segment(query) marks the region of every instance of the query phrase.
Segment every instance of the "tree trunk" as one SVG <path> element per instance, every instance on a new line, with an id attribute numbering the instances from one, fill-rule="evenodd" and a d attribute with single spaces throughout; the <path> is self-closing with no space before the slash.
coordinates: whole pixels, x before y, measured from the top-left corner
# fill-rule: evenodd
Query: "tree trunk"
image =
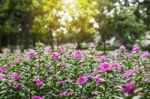
<path id="1" fill-rule="evenodd" d="M 2 51 L 2 35 L 0 33 L 0 54 Z"/>
<path id="2" fill-rule="evenodd" d="M 81 49 L 81 45 L 79 41 L 77 44 L 77 49 Z"/>
<path id="3" fill-rule="evenodd" d="M 105 55 L 106 53 L 106 39 L 104 34 L 103 39 L 103 51 Z"/>

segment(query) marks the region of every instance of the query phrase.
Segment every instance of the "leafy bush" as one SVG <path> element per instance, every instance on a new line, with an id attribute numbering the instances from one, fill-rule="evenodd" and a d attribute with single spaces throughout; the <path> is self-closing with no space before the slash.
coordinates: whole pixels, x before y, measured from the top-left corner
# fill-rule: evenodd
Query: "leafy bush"
<path id="1" fill-rule="evenodd" d="M 61 98 L 68 99 L 77 99 L 81 98 L 86 99 L 106 99 L 111 98 L 109 99 L 132 98 L 130 97 L 139 98 L 150 98 L 150 92 L 149 87 L 150 83 L 150 74 L 149 72 L 150 68 L 150 64 L 149 53 L 145 51 L 141 51 L 140 47 L 138 45 L 134 45 L 132 51 L 127 51 L 125 47 L 122 46 L 118 49 L 105 55 L 101 52 L 95 50 L 94 46 L 85 51 L 75 50 L 75 46 L 71 44 L 60 46 L 54 47 L 54 51 L 51 48 L 40 43 L 37 43 L 35 49 L 29 49 L 24 51 L 24 53 L 17 50 L 13 53 L 10 52 L 9 49 L 5 49 L 0 55 L 0 99 L 57 99 Z"/>

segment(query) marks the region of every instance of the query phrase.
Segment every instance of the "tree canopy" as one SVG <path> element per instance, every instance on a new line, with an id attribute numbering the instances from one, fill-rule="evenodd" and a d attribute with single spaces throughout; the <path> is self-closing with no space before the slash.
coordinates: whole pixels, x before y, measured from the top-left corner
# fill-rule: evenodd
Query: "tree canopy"
<path id="1" fill-rule="evenodd" d="M 15 46 L 19 46 L 22 48 L 28 48 L 29 46 L 33 46 L 35 42 L 40 41 L 46 44 L 52 45 L 66 43 L 71 42 L 79 44 L 83 42 L 94 42 L 97 37 L 102 38 L 97 42 L 105 42 L 115 36 L 116 41 L 121 42 L 119 43 L 125 45 L 128 43 L 132 44 L 136 42 L 140 42 L 141 38 L 150 27 L 149 22 L 149 15 L 150 15 L 149 11 L 150 7 L 149 4 L 150 2 L 146 0 L 1 0 L 0 3 L 0 45 L 3 46 L 10 45 Z"/>

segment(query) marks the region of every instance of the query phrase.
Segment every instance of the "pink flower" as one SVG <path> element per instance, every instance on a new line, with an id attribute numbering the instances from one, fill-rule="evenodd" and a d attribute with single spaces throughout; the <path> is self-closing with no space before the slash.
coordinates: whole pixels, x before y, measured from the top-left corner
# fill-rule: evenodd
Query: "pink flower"
<path id="1" fill-rule="evenodd" d="M 94 68 L 93 72 L 96 73 L 100 72 L 104 72 L 109 70 L 113 67 L 108 63 L 103 63 L 98 66 L 99 67 Z"/>
<path id="2" fill-rule="evenodd" d="M 0 81 L 4 79 L 4 74 L 1 74 L 0 72 Z"/>
<path id="3" fill-rule="evenodd" d="M 72 91 L 62 91 L 61 93 L 60 91 L 60 96 L 69 96 L 74 94 L 74 92 Z"/>
<path id="4" fill-rule="evenodd" d="M 100 57 L 101 56 L 103 55 L 103 52 L 99 51 L 97 53 L 96 51 L 96 56 Z"/>
<path id="5" fill-rule="evenodd" d="M 97 73 L 101 71 L 101 69 L 99 65 L 98 67 L 97 67 L 93 69 L 93 73 Z"/>
<path id="6" fill-rule="evenodd" d="M 140 71 L 140 67 L 139 66 L 135 66 L 133 69 L 133 72 L 136 73 Z"/>
<path id="7" fill-rule="evenodd" d="M 89 78 L 93 75 L 91 74 L 87 74 L 89 73 L 82 75 L 87 78 Z"/>
<path id="8" fill-rule="evenodd" d="M 52 56 L 50 56 L 53 61 L 57 61 L 60 57 L 60 54 L 56 53 L 52 54 L 50 55 Z"/>
<path id="9" fill-rule="evenodd" d="M 32 57 L 34 57 L 36 54 L 35 50 L 31 50 L 27 52 L 27 56 Z"/>
<path id="10" fill-rule="evenodd" d="M 96 95 L 100 94 L 99 93 L 99 92 L 94 90 L 94 91 L 91 92 L 91 94 Z"/>
<path id="11" fill-rule="evenodd" d="M 67 96 L 73 95 L 75 93 L 72 91 L 68 91 L 67 94 Z"/>
<path id="12" fill-rule="evenodd" d="M 133 71 L 131 70 L 126 70 L 123 74 L 124 77 L 127 78 L 132 76 L 133 75 Z"/>
<path id="13" fill-rule="evenodd" d="M 108 63 L 102 63 L 100 66 L 100 71 L 103 72 L 110 70 L 112 66 Z"/>
<path id="14" fill-rule="evenodd" d="M 136 45 L 133 45 L 132 51 L 135 52 L 139 52 L 140 50 L 140 48 L 138 44 L 134 44 Z"/>
<path id="15" fill-rule="evenodd" d="M 65 83 L 63 82 L 65 81 L 61 80 L 57 82 L 58 84 L 63 85 Z"/>
<path id="16" fill-rule="evenodd" d="M 79 50 L 77 50 L 72 53 L 72 54 L 74 58 L 79 59 L 83 58 L 83 53 Z"/>
<path id="17" fill-rule="evenodd" d="M 117 62 L 116 62 L 112 64 L 112 68 L 119 69 L 122 67 L 121 63 Z"/>
<path id="18" fill-rule="evenodd" d="M 149 67 L 150 69 L 150 64 L 146 64 L 148 65 L 145 67 Z"/>
<path id="19" fill-rule="evenodd" d="M 8 66 L 4 65 L 5 66 L 0 66 L 0 72 L 3 73 L 7 71 L 8 70 Z"/>
<path id="20" fill-rule="evenodd" d="M 104 82 L 104 79 L 99 75 L 98 74 L 95 78 L 96 84 L 98 84 Z"/>
<path id="21" fill-rule="evenodd" d="M 123 45 L 122 45 L 118 48 L 121 50 L 125 50 L 127 48 Z"/>
<path id="22" fill-rule="evenodd" d="M 76 47 L 76 45 L 74 44 L 69 43 L 65 46 L 70 49 L 75 49 Z"/>
<path id="23" fill-rule="evenodd" d="M 131 58 L 131 54 L 130 54 L 126 52 L 124 56 L 127 60 L 128 59 Z"/>
<path id="24" fill-rule="evenodd" d="M 61 93 L 60 91 L 60 96 L 66 96 L 67 95 L 67 91 L 62 91 Z"/>
<path id="25" fill-rule="evenodd" d="M 42 96 L 32 96 L 32 98 L 30 99 L 44 99 L 44 97 Z"/>
<path id="26" fill-rule="evenodd" d="M 144 52 L 140 57 L 141 59 L 146 60 L 147 59 L 149 55 L 148 51 Z"/>
<path id="27" fill-rule="evenodd" d="M 116 50 L 110 53 L 111 58 L 112 57 L 117 58 L 119 56 L 117 55 L 121 55 L 120 54 L 119 50 Z"/>
<path id="28" fill-rule="evenodd" d="M 127 83 L 122 86 L 122 91 L 125 93 L 132 94 L 134 91 L 134 89 L 136 85 L 135 81 L 131 81 Z"/>
<path id="29" fill-rule="evenodd" d="M 78 83 L 83 84 L 87 82 L 88 78 L 85 76 L 80 76 L 77 80 Z"/>
<path id="30" fill-rule="evenodd" d="M 2 51 L 8 54 L 8 52 L 9 54 L 11 50 L 8 48 L 6 48 Z"/>
<path id="31" fill-rule="evenodd" d="M 17 88 L 21 88 L 22 87 L 22 83 L 19 83 L 15 81 L 12 82 L 14 87 Z"/>
<path id="32" fill-rule="evenodd" d="M 63 68 L 67 67 L 65 66 L 67 65 L 63 62 L 61 62 L 60 66 Z"/>
<path id="33" fill-rule="evenodd" d="M 33 80 L 36 86 L 38 86 L 38 87 L 42 85 L 43 83 L 43 82 L 39 77 L 35 77 Z"/>
<path id="34" fill-rule="evenodd" d="M 61 52 L 64 50 L 63 46 L 54 46 L 54 51 Z"/>
<path id="35" fill-rule="evenodd" d="M 18 63 L 22 64 L 23 60 L 22 62 L 22 59 L 15 59 L 14 63 Z"/>
<path id="36" fill-rule="evenodd" d="M 15 79 L 19 79 L 23 78 L 23 74 L 14 72 L 15 73 L 10 74 L 10 78 Z"/>
<path id="37" fill-rule="evenodd" d="M 107 57 L 103 55 L 101 56 L 100 57 L 100 62 L 104 62 L 107 61 Z"/>
<path id="38" fill-rule="evenodd" d="M 48 64 L 44 64 L 45 69 L 46 68 L 49 68 L 50 66 L 50 64 L 46 63 Z"/>

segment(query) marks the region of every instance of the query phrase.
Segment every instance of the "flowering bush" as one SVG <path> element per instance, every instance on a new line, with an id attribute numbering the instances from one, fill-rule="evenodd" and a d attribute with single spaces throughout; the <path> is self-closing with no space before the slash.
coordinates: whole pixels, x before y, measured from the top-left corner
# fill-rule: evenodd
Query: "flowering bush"
<path id="1" fill-rule="evenodd" d="M 149 53 L 146 51 L 142 51 L 138 45 L 134 45 L 132 51 L 128 51 L 125 47 L 122 46 L 118 49 L 105 55 L 102 53 L 97 51 L 93 48 L 89 48 L 89 51 L 76 50 L 74 45 L 69 44 L 61 46 L 55 46 L 53 51 L 50 47 L 45 46 L 39 42 L 34 49 L 25 50 L 23 53 L 17 50 L 13 53 L 9 51 L 5 50 L 0 55 L 0 99 L 57 99 L 61 98 L 70 99 L 77 99 L 81 98 L 86 99 L 115 99 L 136 97 L 145 99 L 150 97 L 150 62 Z"/>

